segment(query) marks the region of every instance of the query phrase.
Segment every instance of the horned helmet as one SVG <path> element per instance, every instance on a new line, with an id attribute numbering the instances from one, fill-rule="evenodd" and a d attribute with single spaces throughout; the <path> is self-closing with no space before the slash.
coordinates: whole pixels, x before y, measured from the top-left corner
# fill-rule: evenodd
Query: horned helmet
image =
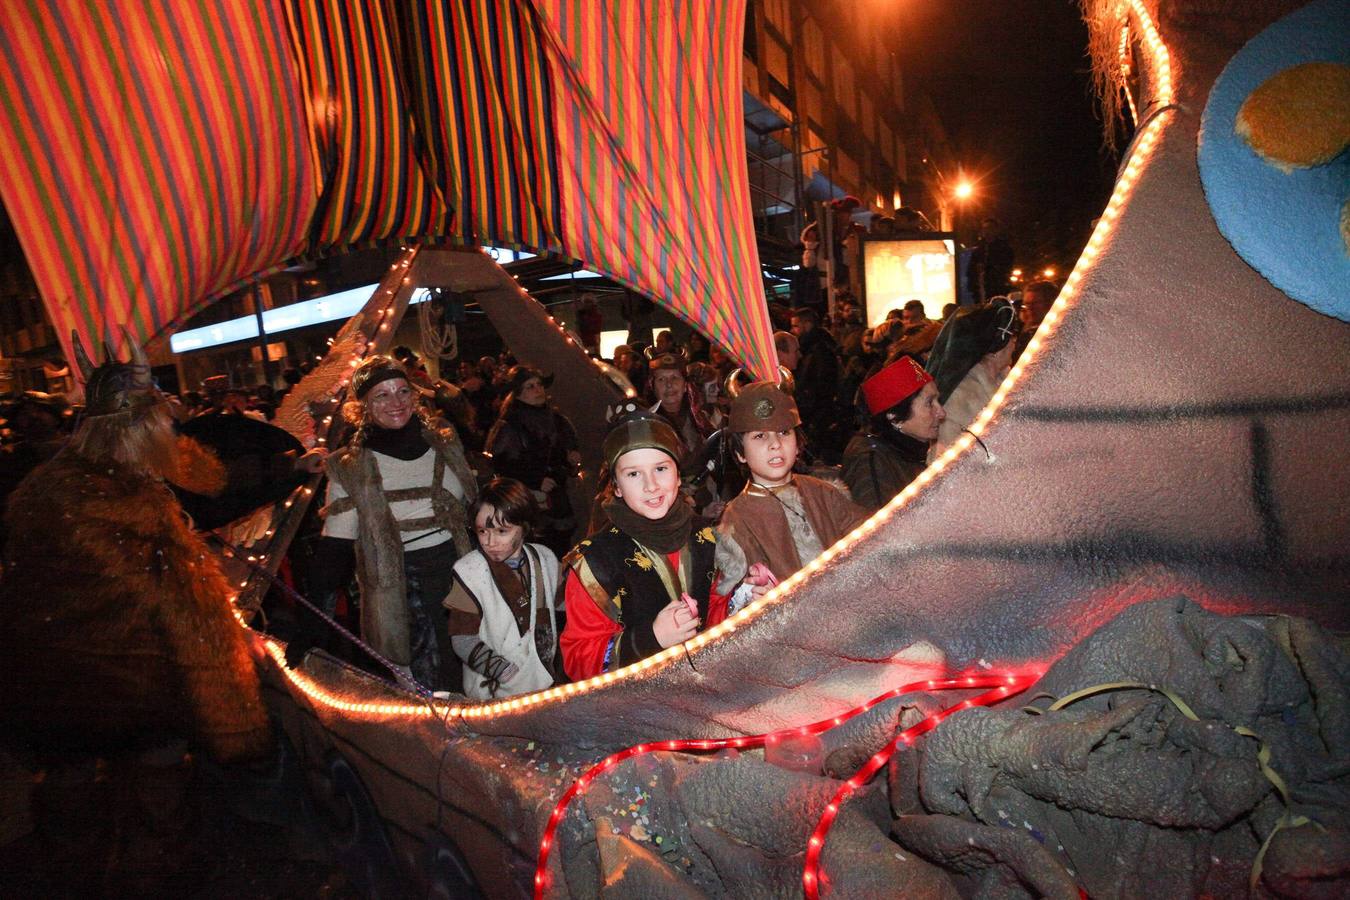
<path id="1" fill-rule="evenodd" d="M 92 417 L 110 415 L 143 409 L 158 403 L 162 398 L 151 377 L 151 367 L 148 359 L 124 326 L 122 332 L 124 341 L 130 349 L 130 359 L 126 362 L 119 361 L 110 339 L 104 339 L 104 361 L 96 367 L 90 359 L 78 335 L 73 333 L 72 338 L 75 360 L 80 370 L 84 383 L 85 402 L 84 417 Z"/>

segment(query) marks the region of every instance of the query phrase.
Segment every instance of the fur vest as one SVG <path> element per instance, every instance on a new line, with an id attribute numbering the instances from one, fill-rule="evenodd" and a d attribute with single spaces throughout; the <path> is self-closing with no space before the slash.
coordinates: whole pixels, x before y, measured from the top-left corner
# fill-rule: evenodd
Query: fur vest
<path id="1" fill-rule="evenodd" d="M 324 515 L 356 508 L 359 523 L 356 544 L 356 571 L 361 591 L 361 630 L 363 639 L 377 652 L 396 665 L 407 666 L 411 662 L 410 613 L 407 606 L 402 531 L 442 528 L 450 535 L 456 557 L 470 552 L 466 507 L 476 495 L 476 484 L 455 431 L 451 428 L 423 429 L 423 436 L 434 452 L 433 478 L 427 487 L 398 492 L 400 496 L 390 496 L 384 491 L 375 453 L 363 447 L 345 447 L 331 458 L 326 473 L 348 494 L 323 509 Z M 390 509 L 390 501 L 417 499 L 429 495 L 434 513 L 429 517 L 398 522 Z M 444 469 L 448 465 L 465 491 L 464 502 L 443 487 Z"/>
<path id="2" fill-rule="evenodd" d="M 233 593 L 215 557 L 189 526 L 178 503 L 161 480 L 109 460 L 94 461 L 68 450 L 32 473 L 12 494 L 7 515 L 9 534 L 4 575 L 0 580 L 0 698 L 8 726 L 47 745 L 101 752 L 187 731 L 214 757 L 224 762 L 261 755 L 270 750 L 270 729 L 248 643 L 250 635 L 233 617 L 229 599 Z M 204 492 L 223 483 L 223 467 L 197 449 L 197 465 L 182 465 L 181 480 L 194 473 L 193 488 Z"/>
<path id="3" fill-rule="evenodd" d="M 750 566 L 758 562 L 766 565 L 781 582 L 811 560 L 800 558 L 788 516 L 792 515 L 769 490 L 751 482 L 740 495 L 727 504 L 718 527 L 719 537 L 725 545 L 719 561 L 725 584 L 738 582 Z M 831 546 L 866 518 L 866 512 L 830 483 L 810 476 L 794 475 L 792 481 L 801 500 L 807 522 L 795 524 L 808 526 L 823 550 Z M 735 558 L 737 548 L 743 556 L 743 561 Z"/>

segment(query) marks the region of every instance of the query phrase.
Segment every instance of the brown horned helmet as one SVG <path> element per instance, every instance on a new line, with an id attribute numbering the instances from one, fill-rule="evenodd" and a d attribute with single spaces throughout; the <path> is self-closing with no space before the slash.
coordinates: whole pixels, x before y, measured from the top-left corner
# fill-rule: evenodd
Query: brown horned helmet
<path id="1" fill-rule="evenodd" d="M 780 431 L 798 427 L 802 423 L 794 397 L 795 382 L 790 372 L 780 365 L 780 381 L 776 383 L 768 381 L 755 381 L 743 386 L 737 381 L 742 369 L 737 369 L 728 376 L 725 384 L 726 392 L 731 398 L 728 427 L 730 431 L 738 433 L 767 430 Z"/>
<path id="2" fill-rule="evenodd" d="M 73 333 L 72 337 L 75 359 L 85 384 L 85 417 L 91 417 L 115 414 L 153 406 L 161 399 L 151 377 L 151 365 L 143 352 L 123 325 L 123 340 L 130 350 L 130 361 L 120 362 L 109 338 L 104 340 L 104 361 L 95 368 L 78 335 Z"/>

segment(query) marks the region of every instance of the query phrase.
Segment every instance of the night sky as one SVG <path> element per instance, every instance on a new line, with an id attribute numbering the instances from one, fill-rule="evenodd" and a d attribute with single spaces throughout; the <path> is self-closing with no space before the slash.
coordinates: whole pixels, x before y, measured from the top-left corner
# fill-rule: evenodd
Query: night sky
<path id="1" fill-rule="evenodd" d="M 899 55 L 908 88 L 918 87 L 929 93 L 949 134 L 954 155 L 978 181 L 978 194 L 966 215 L 972 223 L 990 213 L 1004 222 L 1020 266 L 1040 266 L 1050 262 L 1062 268 L 1070 265 L 1089 236 L 1091 224 L 1107 204 L 1118 158 L 1102 149 L 1102 129 L 1091 98 L 1087 35 L 1077 3 L 1070 0 L 898 0 L 896 13 L 900 27 Z"/>

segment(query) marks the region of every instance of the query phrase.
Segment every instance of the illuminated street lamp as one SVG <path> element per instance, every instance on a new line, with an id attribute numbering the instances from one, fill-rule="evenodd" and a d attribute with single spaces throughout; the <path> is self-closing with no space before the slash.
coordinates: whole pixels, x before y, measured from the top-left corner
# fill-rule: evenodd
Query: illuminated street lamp
<path id="1" fill-rule="evenodd" d="M 1020 268 L 1013 268 L 1011 271 L 1011 275 L 1019 277 L 1023 275 L 1023 270 Z"/>
<path id="2" fill-rule="evenodd" d="M 964 179 L 958 182 L 954 189 L 954 194 L 957 199 L 962 200 L 970 198 L 974 192 L 974 185 L 969 181 Z"/>
<path id="3" fill-rule="evenodd" d="M 1056 271 L 1054 267 L 1046 267 L 1042 273 L 1045 278 L 1054 278 L 1056 274 Z"/>

